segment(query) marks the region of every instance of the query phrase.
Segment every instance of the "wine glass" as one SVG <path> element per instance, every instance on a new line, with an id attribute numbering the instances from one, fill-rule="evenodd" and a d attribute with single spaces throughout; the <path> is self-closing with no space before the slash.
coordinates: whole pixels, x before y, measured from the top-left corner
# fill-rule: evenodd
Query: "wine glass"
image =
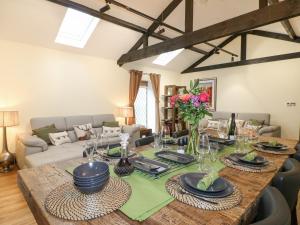
<path id="1" fill-rule="evenodd" d="M 199 164 L 199 170 L 202 172 L 208 172 L 209 168 L 207 161 L 210 157 L 209 158 L 210 149 L 210 145 L 208 135 L 204 132 L 203 132 L 199 134 L 199 144 L 198 148 L 199 154 L 198 158 Z"/>
<path id="2" fill-rule="evenodd" d="M 94 147 L 94 143 L 91 141 L 86 141 L 83 146 L 84 150 L 84 152 L 85 152 L 88 159 L 88 162 L 91 163 L 94 161 L 93 155 L 94 153 L 95 148 Z"/>
<path id="3" fill-rule="evenodd" d="M 160 134 L 154 134 L 154 146 L 153 144 L 154 149 L 160 149 L 160 145 L 161 139 Z"/>
<path id="4" fill-rule="evenodd" d="M 212 162 L 216 162 L 218 158 L 217 154 L 218 154 L 219 149 L 219 145 L 218 142 L 212 142 L 214 143 L 210 143 L 210 154 L 211 160 Z"/>
<path id="5" fill-rule="evenodd" d="M 170 133 L 170 129 L 168 125 L 163 125 L 162 128 L 161 135 L 162 145 L 162 149 L 166 149 L 168 148 L 167 143 L 171 136 L 170 135 L 171 131 Z"/>
<path id="6" fill-rule="evenodd" d="M 228 124 L 227 120 L 219 120 L 218 131 L 218 136 L 223 139 L 227 139 L 228 137 Z"/>

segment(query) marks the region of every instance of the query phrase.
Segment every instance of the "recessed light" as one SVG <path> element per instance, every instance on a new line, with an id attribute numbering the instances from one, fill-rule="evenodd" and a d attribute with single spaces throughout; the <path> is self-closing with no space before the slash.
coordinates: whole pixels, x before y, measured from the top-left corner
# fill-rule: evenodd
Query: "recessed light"
<path id="1" fill-rule="evenodd" d="M 155 64 L 164 66 L 166 65 L 172 60 L 185 49 L 182 49 L 184 48 L 180 49 L 169 52 L 164 53 L 159 55 L 153 62 Z"/>
<path id="2" fill-rule="evenodd" d="M 59 31 L 55 40 L 56 43 L 67 45 L 79 48 L 83 48 L 86 44 L 91 35 L 95 29 L 99 21 L 99 19 L 89 15 L 73 9 L 69 8 L 68 8 L 64 18 L 60 27 Z"/>

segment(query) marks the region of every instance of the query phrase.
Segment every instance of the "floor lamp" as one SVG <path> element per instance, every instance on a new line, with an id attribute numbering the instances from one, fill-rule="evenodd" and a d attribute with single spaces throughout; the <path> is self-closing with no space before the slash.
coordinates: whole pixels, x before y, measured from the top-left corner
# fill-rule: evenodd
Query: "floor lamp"
<path id="1" fill-rule="evenodd" d="M 3 127 L 3 145 L 2 152 L 0 155 L 0 165 L 2 168 L 2 172 L 6 172 L 10 171 L 15 162 L 13 154 L 9 152 L 7 142 L 7 132 L 6 128 L 8 127 L 17 126 L 19 123 L 19 119 L 18 112 L 16 111 L 0 111 L 0 127 Z"/>

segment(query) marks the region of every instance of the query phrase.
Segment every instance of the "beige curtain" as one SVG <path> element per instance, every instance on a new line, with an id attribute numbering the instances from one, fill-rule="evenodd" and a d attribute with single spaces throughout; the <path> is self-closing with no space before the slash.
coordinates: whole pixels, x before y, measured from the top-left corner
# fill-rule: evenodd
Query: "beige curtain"
<path id="1" fill-rule="evenodd" d="M 150 74 L 150 78 L 152 85 L 153 92 L 155 97 L 156 117 L 156 132 L 159 132 L 160 130 L 160 112 L 159 108 L 160 88 L 160 75 L 158 74 Z"/>
<path id="2" fill-rule="evenodd" d="M 133 107 L 133 115 L 134 117 L 130 118 L 128 118 L 128 125 L 135 124 L 135 116 L 134 102 L 135 102 L 138 92 L 142 76 L 143 72 L 141 71 L 131 70 L 130 72 L 130 76 L 129 93 L 129 106 L 132 107 Z"/>

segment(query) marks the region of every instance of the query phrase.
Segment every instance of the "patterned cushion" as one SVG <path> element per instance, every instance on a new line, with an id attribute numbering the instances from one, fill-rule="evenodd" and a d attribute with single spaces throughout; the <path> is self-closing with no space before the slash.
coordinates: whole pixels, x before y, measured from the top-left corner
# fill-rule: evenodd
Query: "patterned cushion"
<path id="1" fill-rule="evenodd" d="M 121 128 L 119 127 L 109 127 L 103 126 L 103 135 L 106 137 L 118 137 L 121 133 Z"/>
<path id="2" fill-rule="evenodd" d="M 69 137 L 67 132 L 65 130 L 64 132 L 54 133 L 49 133 L 49 137 L 51 141 L 52 144 L 56 146 L 61 145 L 67 143 L 71 143 L 71 139 Z"/>
<path id="3" fill-rule="evenodd" d="M 220 122 L 217 120 L 213 120 L 209 119 L 208 122 L 207 128 L 210 129 L 217 130 L 219 126 Z"/>
<path id="4" fill-rule="evenodd" d="M 79 125 L 72 126 L 74 127 L 74 130 L 79 141 L 80 140 L 87 140 L 91 138 L 95 138 L 94 129 L 93 131 L 92 124 L 90 123 L 87 124 Z"/>

